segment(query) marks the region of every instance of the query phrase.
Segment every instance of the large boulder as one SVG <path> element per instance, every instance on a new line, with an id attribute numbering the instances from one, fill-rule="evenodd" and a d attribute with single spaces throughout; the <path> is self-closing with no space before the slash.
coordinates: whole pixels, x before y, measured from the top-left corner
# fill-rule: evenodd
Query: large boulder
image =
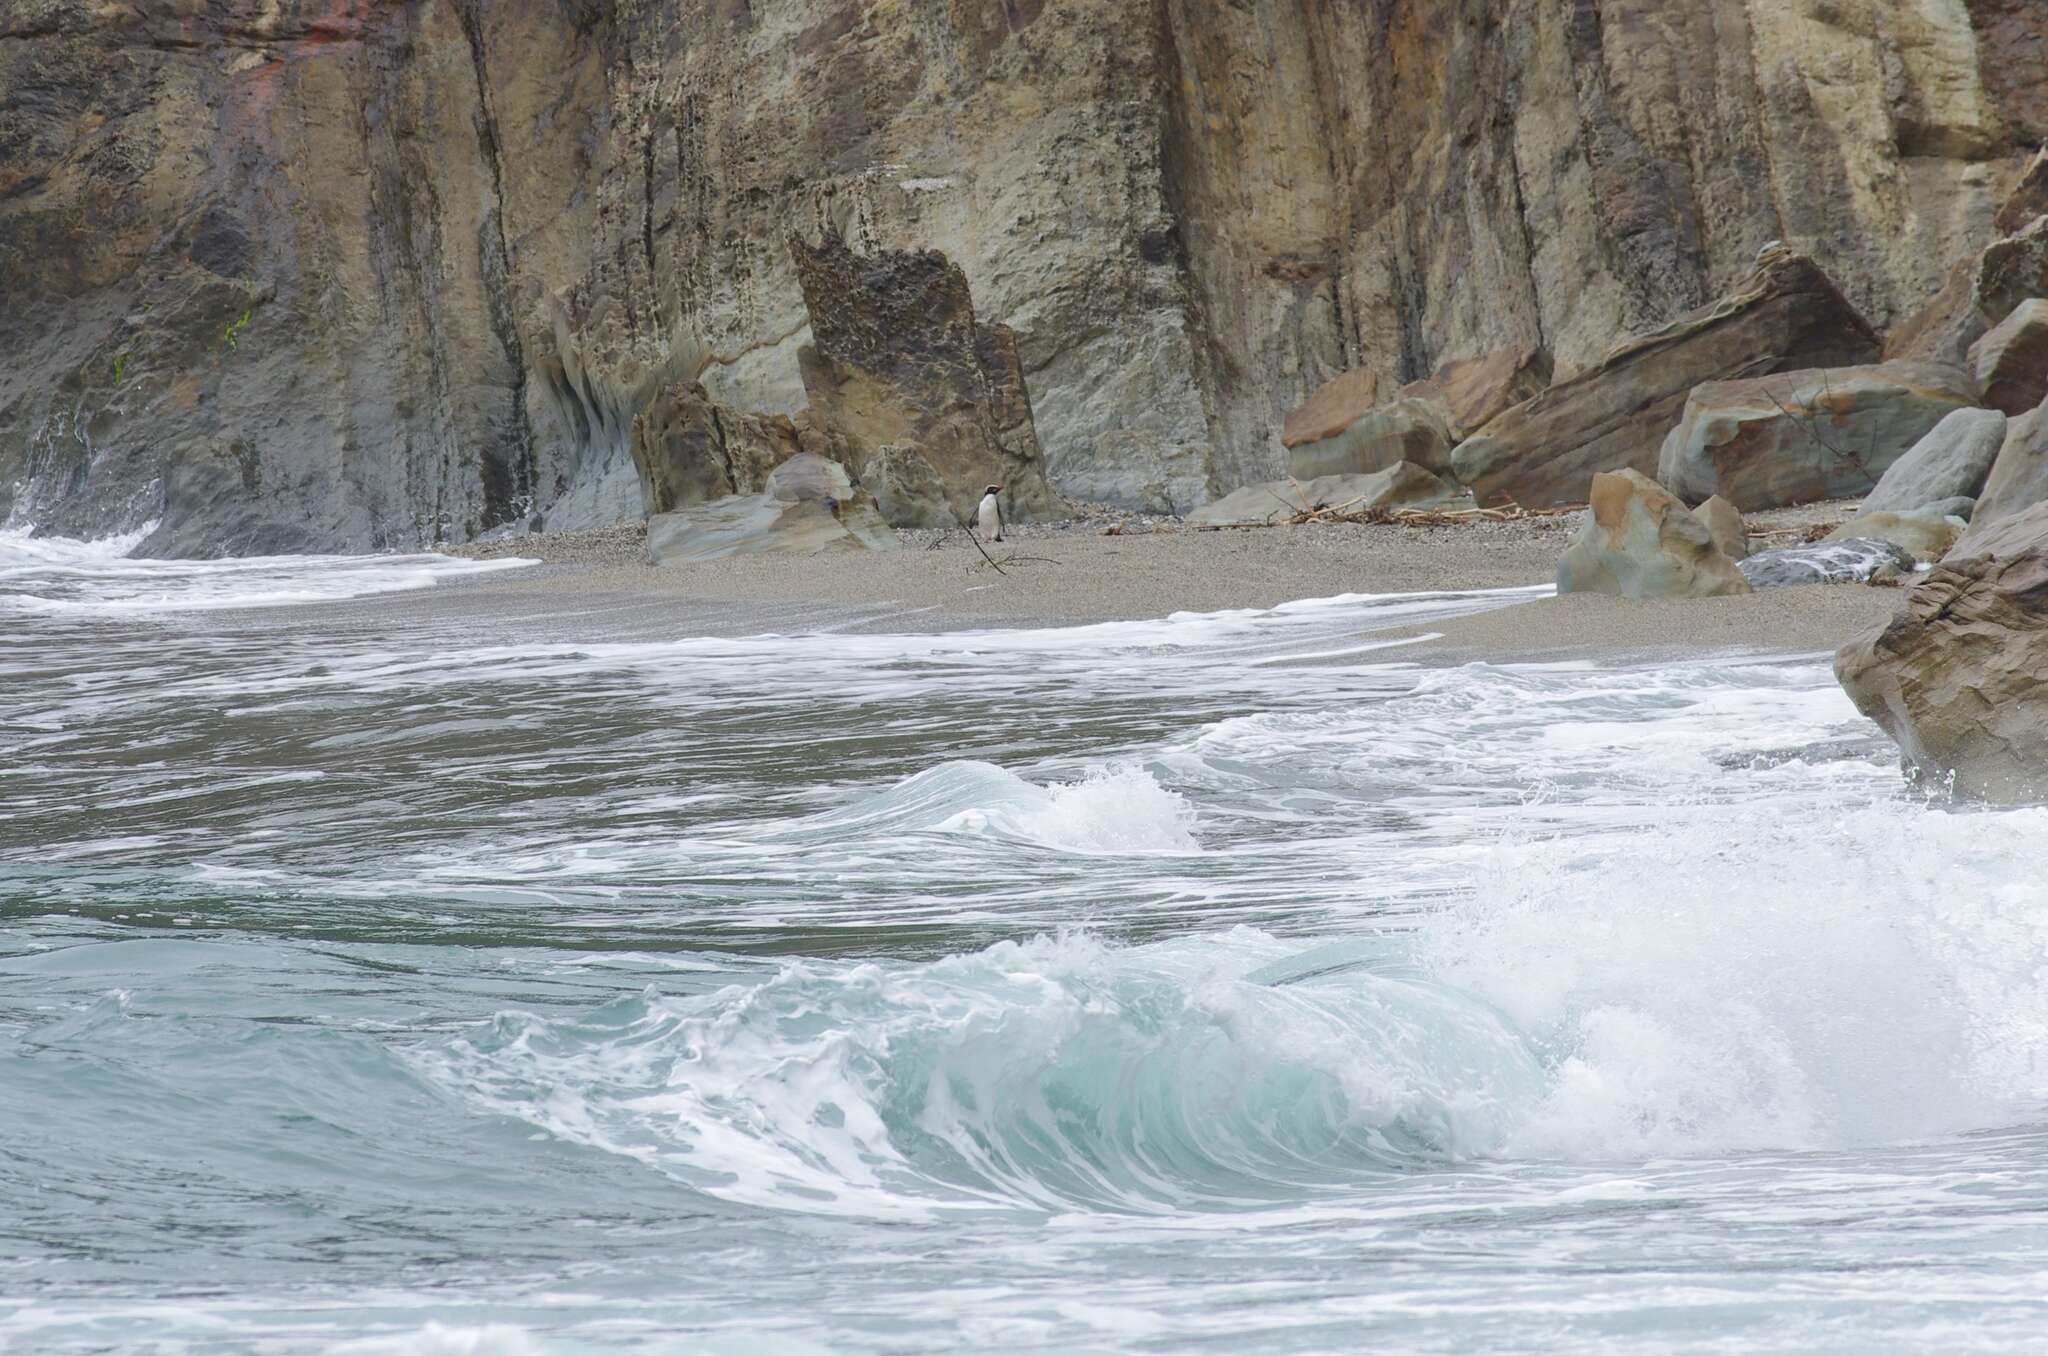
<path id="1" fill-rule="evenodd" d="M 916 447 L 944 488 L 937 503 L 919 503 L 904 525 L 950 511 L 953 522 L 967 522 L 989 483 L 1003 483 L 1009 512 L 1019 520 L 1051 516 L 1060 504 L 1047 482 L 1014 334 L 1005 326 L 978 324 L 965 275 L 936 250 L 857 253 L 840 237 L 829 233 L 816 245 L 794 237 L 790 243 L 813 340 L 798 352 L 799 364 L 812 412 L 835 454 L 863 479 L 868 461 L 887 448 Z"/>
<path id="2" fill-rule="evenodd" d="M 1594 366 L 1497 416 L 1483 433 L 1460 446 L 1452 457 L 1455 473 L 1486 505 L 1510 500 L 1530 508 L 1578 502 L 1592 474 L 1626 466 L 1648 475 L 1656 472 L 1659 444 L 1682 414 L 1689 393 L 1703 383 L 1790 370 L 1869 363 L 1878 355 L 1879 337 L 1812 259 L 1768 249 L 1741 289 L 1652 333 L 1625 341 Z"/>
<path id="3" fill-rule="evenodd" d="M 1496 350 L 1480 356 L 1451 362 L 1437 369 L 1431 376 L 1401 388 L 1401 396 L 1427 398 L 1439 402 L 1447 412 L 1454 441 L 1464 441 L 1508 409 L 1543 392 L 1550 386 L 1554 364 L 1548 351 L 1534 345 Z"/>
<path id="4" fill-rule="evenodd" d="M 1904 609 L 1882 629 L 1848 644 L 1836 655 L 1836 675 L 1858 707 L 1898 743 L 1908 764 L 1931 776 L 1948 780 L 1957 794 L 2001 803 L 2048 800 L 2048 503 L 2009 518 L 1952 553 L 1908 596 Z"/>
<path id="5" fill-rule="evenodd" d="M 1632 469 L 1593 476 L 1589 516 L 1561 560 L 1557 572 L 1558 593 L 1588 592 L 1614 594 L 1627 598 L 1698 597 L 1748 593 L 1751 587 L 1733 561 L 1715 546 L 1709 527 L 1662 487 Z"/>
<path id="6" fill-rule="evenodd" d="M 1825 539 L 1830 542 L 1864 540 L 1876 540 L 1898 547 L 1919 561 L 1938 561 L 1947 554 L 1968 528 L 1968 522 L 1960 517 L 1951 517 L 1931 508 L 1903 512 L 1881 511 L 1864 511 L 1834 531 Z"/>
<path id="7" fill-rule="evenodd" d="M 1976 395 L 1966 374 L 1947 364 L 1896 362 L 1868 366 L 1791 372 L 1778 376 L 1709 383 L 1695 389 L 1684 404 L 1682 419 L 1665 440 L 1659 460 L 1659 478 L 1677 494 L 1695 502 L 1719 493 L 1745 512 L 1822 499 L 1862 495 L 1873 489 L 1884 472 L 1953 411 L 1973 406 Z"/>
<path id="8" fill-rule="evenodd" d="M 1969 364 L 1985 405 L 2010 415 L 2020 415 L 2039 406 L 2048 395 L 2048 301 L 2036 298 L 2025 301 L 1975 343 L 1969 351 Z"/>
<path id="9" fill-rule="evenodd" d="M 2007 417 L 1996 410 L 1964 409 L 1949 413 L 1884 472 L 1861 506 L 1863 511 L 1909 512 L 1961 497 L 1973 498 L 1982 490 L 2004 440 Z"/>
<path id="10" fill-rule="evenodd" d="M 1435 399 L 1408 397 L 1369 410 L 1334 435 L 1321 440 L 1299 444 L 1289 450 L 1290 473 L 1295 480 L 1307 480 L 1325 476 L 1371 474 L 1405 462 L 1424 467 L 1434 473 L 1449 474 L 1455 440 L 1447 409 Z"/>
<path id="11" fill-rule="evenodd" d="M 853 482 L 842 465 L 811 453 L 799 453 L 773 470 L 760 494 L 728 496 L 648 519 L 648 554 L 657 566 L 696 563 L 741 555 L 806 554 L 852 550 L 891 550 L 900 545 L 870 496 Z"/>
<path id="12" fill-rule="evenodd" d="M 1910 552 L 1891 543 L 1870 537 L 1777 548 L 1756 553 L 1739 563 L 1744 578 L 1756 589 L 1823 584 L 1863 584 L 1891 582 L 1914 570 L 1918 562 Z"/>
<path id="13" fill-rule="evenodd" d="M 1243 487 L 1189 515 L 1188 522 L 1200 526 L 1241 526 L 1270 525 L 1285 522 L 1306 511 L 1335 508 L 1354 513 L 1375 509 L 1417 508 L 1443 504 L 1459 496 L 1459 490 L 1423 467 L 1404 462 L 1374 473 L 1324 476 L 1306 481 L 1288 480 Z"/>
<path id="14" fill-rule="evenodd" d="M 1971 517 L 1973 532 L 2048 500 L 2048 402 L 2044 405 L 2008 421 L 2002 445 L 1995 459 Z"/>

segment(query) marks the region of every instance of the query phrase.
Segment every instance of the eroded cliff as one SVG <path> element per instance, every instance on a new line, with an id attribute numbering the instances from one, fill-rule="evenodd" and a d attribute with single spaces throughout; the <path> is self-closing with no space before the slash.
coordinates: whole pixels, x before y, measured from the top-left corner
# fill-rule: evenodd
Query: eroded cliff
<path id="1" fill-rule="evenodd" d="M 184 553 L 424 545 L 534 521 L 576 528 L 640 511 L 631 432 L 680 380 L 737 412 L 790 414 L 806 403 L 797 357 L 810 329 L 788 238 L 840 234 L 857 249 L 940 250 L 966 274 L 979 318 L 1014 332 L 1051 481 L 1069 494 L 1180 509 L 1282 469 L 1281 416 L 1346 367 L 1371 367 L 1389 389 L 1454 358 L 1521 343 L 1549 348 L 1562 375 L 1735 285 L 1768 240 L 1815 255 L 1880 329 L 1921 305 L 1956 259 L 1984 245 L 2004 188 L 2048 131 L 2048 9 L 2025 0 L 696 0 L 0 0 L 0 519 L 85 536 L 161 521 L 149 550 Z"/>

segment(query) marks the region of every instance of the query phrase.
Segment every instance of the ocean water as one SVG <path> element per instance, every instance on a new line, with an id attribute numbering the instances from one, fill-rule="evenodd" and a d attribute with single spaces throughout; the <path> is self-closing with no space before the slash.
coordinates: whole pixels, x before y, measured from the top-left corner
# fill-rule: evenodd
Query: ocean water
<path id="1" fill-rule="evenodd" d="M 2048 1347 L 2048 811 L 1959 809 L 1912 785 L 1815 656 L 1755 656 L 1667 665 L 1418 665 L 1385 632 L 1515 601 L 1531 592 L 1325 599 L 1275 610 L 1057 629 L 889 636 L 861 616 L 818 616 L 770 635 L 729 616 L 661 623 L 585 605 L 476 616 L 462 602 L 481 565 L 433 558 L 171 563 L 0 536 L 0 1351 L 598 1353 L 613 1352 L 2016 1351 Z"/>

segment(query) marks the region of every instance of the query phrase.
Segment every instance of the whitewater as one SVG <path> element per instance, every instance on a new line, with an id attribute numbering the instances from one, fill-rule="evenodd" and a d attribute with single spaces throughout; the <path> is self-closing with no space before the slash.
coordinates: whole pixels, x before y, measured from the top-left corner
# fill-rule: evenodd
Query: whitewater
<path id="1" fill-rule="evenodd" d="M 1269 609 L 1073 627 L 902 634 L 886 608 L 781 622 L 572 606 L 487 615 L 464 601 L 506 563 L 424 556 L 161 562 L 128 557 L 140 537 L 83 544 L 0 533 L 0 1350 L 296 1353 L 1657 1351 L 2039 1351 L 2048 1341 L 2048 809 L 1974 810 L 1901 776 L 1894 751 L 1835 687 L 1825 655 L 1728 655 L 1677 662 L 1430 664 L 1388 634 L 1527 600 L 1544 590 L 1329 598 Z"/>

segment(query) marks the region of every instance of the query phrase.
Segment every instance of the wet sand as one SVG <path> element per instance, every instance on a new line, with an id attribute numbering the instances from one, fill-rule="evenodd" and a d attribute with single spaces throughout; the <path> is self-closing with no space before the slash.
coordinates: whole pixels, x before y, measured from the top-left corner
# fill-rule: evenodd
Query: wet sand
<path id="1" fill-rule="evenodd" d="M 964 534 L 904 533 L 902 550 L 751 558 L 660 569 L 645 563 L 635 528 L 464 548 L 462 555 L 539 557 L 545 564 L 376 603 L 379 613 L 452 610 L 518 630 L 547 618 L 547 632 L 601 638 L 828 628 L 917 631 L 1074 624 L 1272 606 L 1303 598 L 1506 588 L 1548 584 L 1577 523 L 1568 517 L 1436 527 L 1336 524 L 1211 532 L 1140 520 L 1109 536 L 1102 520 L 1023 528 L 984 557 Z M 1431 637 L 1401 649 L 1401 658 L 1429 662 L 1519 659 L 1666 657 L 1727 652 L 1782 653 L 1828 651 L 1889 618 L 1904 595 L 1896 588 L 1835 586 L 1777 589 L 1737 598 L 1637 602 L 1587 595 L 1542 599 L 1404 634 Z M 1782 534 L 1765 544 L 1787 543 L 1813 523 L 1840 520 L 1854 508 L 1825 504 L 1758 518 L 1753 527 Z"/>

